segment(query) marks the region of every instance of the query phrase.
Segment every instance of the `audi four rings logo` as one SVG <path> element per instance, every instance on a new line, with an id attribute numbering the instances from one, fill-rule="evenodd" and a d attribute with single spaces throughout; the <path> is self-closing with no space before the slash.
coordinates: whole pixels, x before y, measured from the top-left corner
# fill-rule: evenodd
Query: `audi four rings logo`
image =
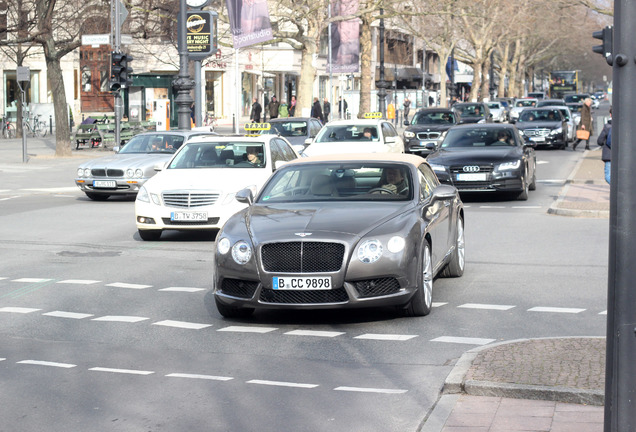
<path id="1" fill-rule="evenodd" d="M 463 169 L 464 172 L 478 172 L 480 171 L 480 167 L 478 166 L 464 166 Z"/>

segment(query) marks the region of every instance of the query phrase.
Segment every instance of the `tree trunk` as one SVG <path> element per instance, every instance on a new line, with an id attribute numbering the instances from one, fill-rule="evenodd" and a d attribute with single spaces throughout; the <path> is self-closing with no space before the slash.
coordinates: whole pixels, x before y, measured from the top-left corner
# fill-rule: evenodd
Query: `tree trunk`
<path id="1" fill-rule="evenodd" d="M 486 59 L 482 65 L 481 72 L 482 79 L 481 88 L 481 100 L 486 98 L 490 99 L 490 83 L 492 79 L 490 75 L 490 57 L 487 55 Z"/>
<path id="2" fill-rule="evenodd" d="M 371 111 L 371 89 L 375 87 L 375 70 L 372 70 L 372 54 L 373 46 L 371 34 L 371 26 L 367 19 L 363 19 L 361 25 L 360 48 L 361 72 L 360 95 L 358 114 L 358 118 L 362 118 L 363 114 Z"/>
<path id="3" fill-rule="evenodd" d="M 473 66 L 473 80 L 470 93 L 469 100 L 472 101 L 477 101 L 478 95 L 482 80 L 480 75 L 482 70 L 483 62 L 481 59 L 476 59 L 472 66 Z"/>
<path id="4" fill-rule="evenodd" d="M 66 157 L 71 155 L 70 131 L 68 119 L 68 110 L 61 66 L 59 58 L 47 55 L 45 49 L 45 55 L 47 67 L 47 74 L 50 85 L 54 107 L 56 148 L 55 157 Z"/>
<path id="5" fill-rule="evenodd" d="M 301 67 L 298 92 L 297 96 L 296 115 L 301 116 L 309 115 L 309 111 L 313 102 L 313 86 L 316 76 L 316 70 L 312 63 L 316 51 L 316 47 L 315 43 L 308 41 L 304 42 L 301 54 Z M 305 114 L 302 110 L 308 111 Z"/>
<path id="6" fill-rule="evenodd" d="M 500 68 L 498 94 L 501 97 L 505 97 L 510 95 L 510 90 L 506 94 L 505 79 L 508 73 L 508 69 L 509 61 L 508 63 L 510 45 L 505 43 L 504 51 L 501 55 Z"/>

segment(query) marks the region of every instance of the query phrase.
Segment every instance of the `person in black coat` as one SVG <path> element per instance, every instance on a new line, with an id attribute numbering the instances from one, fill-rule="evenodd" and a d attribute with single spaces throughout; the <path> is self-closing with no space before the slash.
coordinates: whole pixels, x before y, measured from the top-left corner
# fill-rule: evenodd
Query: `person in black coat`
<path id="1" fill-rule="evenodd" d="M 324 98 L 323 107 L 323 111 L 324 121 L 327 122 L 328 122 L 330 117 L 331 107 L 330 103 L 326 97 Z"/>
<path id="2" fill-rule="evenodd" d="M 262 108 L 258 101 L 256 97 L 254 97 L 250 115 L 250 120 L 256 123 L 260 123 Z"/>
<path id="3" fill-rule="evenodd" d="M 597 144 L 602 147 L 602 153 L 601 158 L 604 163 L 604 169 L 605 179 L 608 184 L 610 184 L 611 166 L 611 147 L 612 137 L 611 132 L 612 128 L 611 117 L 611 106 L 610 108 L 610 118 L 603 128 L 597 139 Z"/>
<path id="4" fill-rule="evenodd" d="M 314 97 L 314 102 L 311 111 L 310 115 L 312 118 L 316 118 L 320 120 L 322 122 L 324 122 L 324 119 L 321 106 L 318 97 Z"/>

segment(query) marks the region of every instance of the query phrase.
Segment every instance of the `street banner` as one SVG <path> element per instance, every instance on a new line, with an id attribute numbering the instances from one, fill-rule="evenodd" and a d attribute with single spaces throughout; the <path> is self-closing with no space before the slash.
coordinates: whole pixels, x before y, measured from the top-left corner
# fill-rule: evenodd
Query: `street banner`
<path id="1" fill-rule="evenodd" d="M 358 18 L 348 20 L 332 22 L 331 27 L 331 54 L 330 63 L 331 72 L 336 73 L 350 73 L 359 72 L 359 57 L 360 45 L 359 34 L 360 22 Z M 354 15 L 358 10 L 359 0 L 331 0 L 331 17 Z"/>
<path id="2" fill-rule="evenodd" d="M 268 9 L 267 0 L 226 0 L 232 35 L 234 48 L 240 48 L 267 41 L 273 39 L 271 26 Z"/>

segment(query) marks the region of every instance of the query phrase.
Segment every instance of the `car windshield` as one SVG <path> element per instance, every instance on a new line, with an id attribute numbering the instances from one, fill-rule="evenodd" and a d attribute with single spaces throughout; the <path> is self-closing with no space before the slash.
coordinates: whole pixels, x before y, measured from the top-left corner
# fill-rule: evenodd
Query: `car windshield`
<path id="1" fill-rule="evenodd" d="M 455 117 L 451 113 L 445 112 L 423 112 L 421 113 L 417 113 L 413 119 L 411 124 L 416 125 L 451 125 L 455 124 Z"/>
<path id="2" fill-rule="evenodd" d="M 518 107 L 532 107 L 536 105 L 536 100 L 519 100 L 515 102 L 515 106 Z"/>
<path id="3" fill-rule="evenodd" d="M 566 95 L 565 98 L 564 97 L 566 103 L 574 103 L 581 102 L 587 97 L 589 97 L 586 95 L 575 94 L 573 95 Z"/>
<path id="4" fill-rule="evenodd" d="M 461 105 L 456 108 L 460 113 L 462 116 L 467 117 L 483 117 L 484 113 L 481 105 Z"/>
<path id="5" fill-rule="evenodd" d="M 499 103 L 491 102 L 493 103 L 488 103 L 489 110 L 490 109 L 501 109 L 501 105 Z"/>
<path id="6" fill-rule="evenodd" d="M 165 134 L 145 134 L 134 136 L 119 152 L 120 154 L 141 153 L 175 153 L 177 149 L 181 147 L 184 141 L 184 137 L 179 135 Z"/>
<path id="7" fill-rule="evenodd" d="M 188 143 L 170 162 L 168 169 L 188 169 L 211 168 L 264 168 L 266 163 L 263 143 L 234 141 L 233 142 L 195 143 Z"/>
<path id="8" fill-rule="evenodd" d="M 582 105 L 580 104 L 574 104 L 572 105 L 568 105 L 568 109 L 569 108 L 571 112 L 576 113 L 580 113 L 581 109 L 582 109 Z"/>
<path id="9" fill-rule="evenodd" d="M 308 126 L 306 121 L 286 121 L 282 122 L 274 122 L 270 123 L 271 127 L 270 131 L 262 131 L 262 133 L 273 133 L 278 134 L 284 137 L 303 136 L 307 135 Z"/>
<path id="10" fill-rule="evenodd" d="M 561 121 L 561 116 L 559 111 L 555 109 L 551 110 L 541 110 L 525 109 L 520 113 L 519 121 L 524 122 L 538 122 Z"/>
<path id="11" fill-rule="evenodd" d="M 317 137 L 315 141 L 317 143 L 347 141 L 378 141 L 379 137 L 377 127 L 374 125 L 352 125 L 334 125 L 326 126 Z"/>
<path id="12" fill-rule="evenodd" d="M 387 162 L 327 162 L 319 164 L 293 164 L 280 169 L 273 176 L 259 195 L 257 202 L 264 204 L 282 202 L 341 201 L 404 201 L 412 199 L 412 179 L 407 165 Z"/>
<path id="13" fill-rule="evenodd" d="M 443 148 L 483 148 L 485 149 L 495 147 L 513 147 L 517 145 L 513 136 L 513 129 L 509 128 L 486 128 L 473 127 L 469 128 L 453 128 L 449 130 L 441 146 Z"/>

